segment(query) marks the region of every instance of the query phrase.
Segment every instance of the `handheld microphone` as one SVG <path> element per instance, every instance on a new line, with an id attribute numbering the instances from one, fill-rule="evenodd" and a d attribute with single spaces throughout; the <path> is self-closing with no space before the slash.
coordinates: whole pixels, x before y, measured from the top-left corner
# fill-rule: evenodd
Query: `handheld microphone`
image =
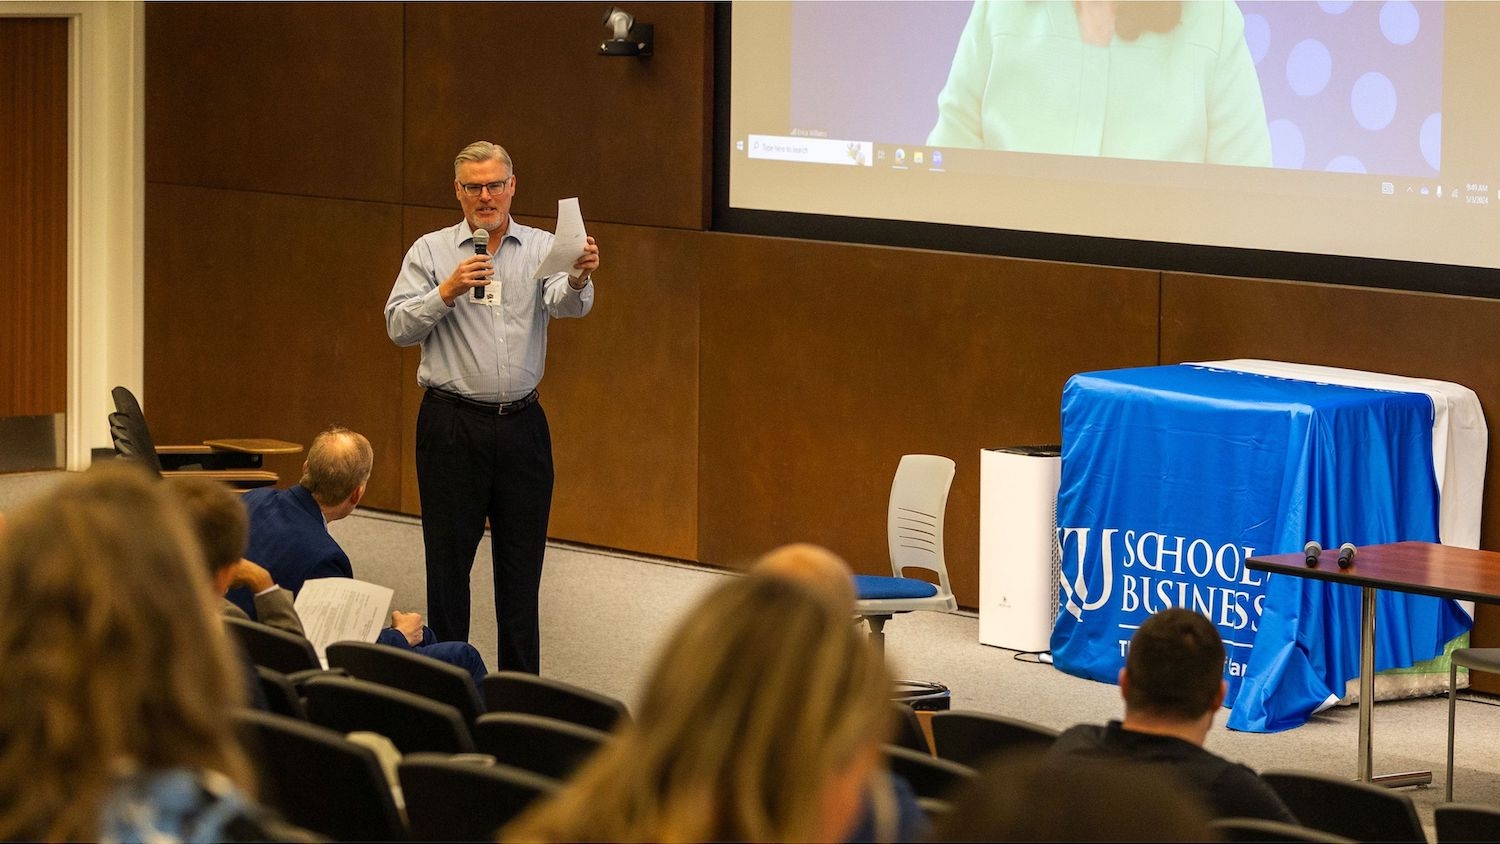
<path id="1" fill-rule="evenodd" d="M 1314 540 L 1310 540 L 1304 545 L 1305 562 L 1306 566 L 1310 568 L 1318 565 L 1321 552 L 1323 550 L 1320 544 Z"/>
<path id="2" fill-rule="evenodd" d="M 487 256 L 488 252 L 487 248 L 489 237 L 489 232 L 482 228 L 474 229 L 473 236 L 473 241 L 475 254 Z M 485 297 L 485 288 L 481 287 L 473 287 L 474 300 L 483 300 Z"/>
<path id="3" fill-rule="evenodd" d="M 1349 568 L 1352 564 L 1357 553 L 1357 549 L 1354 544 L 1346 542 L 1340 546 L 1337 563 L 1340 569 Z"/>

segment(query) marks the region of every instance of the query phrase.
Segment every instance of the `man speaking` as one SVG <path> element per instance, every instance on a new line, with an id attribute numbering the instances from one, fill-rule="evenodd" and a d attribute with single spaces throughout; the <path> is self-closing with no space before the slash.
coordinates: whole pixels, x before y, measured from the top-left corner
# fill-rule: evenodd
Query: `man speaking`
<path id="1" fill-rule="evenodd" d="M 536 391 L 544 370 L 548 319 L 585 316 L 592 308 L 594 289 L 591 275 L 599 266 L 599 250 L 590 237 L 573 271 L 535 279 L 535 272 L 554 242 L 552 233 L 519 224 L 509 216 L 518 181 L 510 155 L 497 144 L 479 140 L 461 150 L 454 161 L 454 191 L 465 218 L 455 225 L 420 237 L 409 249 L 384 310 L 389 337 L 399 346 L 422 345 L 418 382 L 426 388 L 416 424 L 416 462 L 425 550 L 429 624 L 443 641 L 468 641 L 470 614 L 470 573 L 487 518 L 491 524 L 499 669 L 539 673 L 538 598 L 554 477 L 549 428 Z"/>

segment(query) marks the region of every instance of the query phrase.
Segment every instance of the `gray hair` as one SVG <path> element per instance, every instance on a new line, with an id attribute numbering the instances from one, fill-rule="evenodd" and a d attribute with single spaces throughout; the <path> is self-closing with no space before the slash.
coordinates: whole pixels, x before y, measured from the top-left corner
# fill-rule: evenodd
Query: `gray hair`
<path id="1" fill-rule="evenodd" d="M 360 486 L 369 480 L 373 464 L 373 449 L 364 436 L 336 424 L 317 435 L 310 447 L 305 472 L 300 482 L 319 504 L 330 507 L 342 503 Z"/>
<path id="2" fill-rule="evenodd" d="M 464 163 L 497 160 L 502 161 L 507 169 L 507 177 L 514 174 L 514 166 L 511 158 L 506 150 L 498 144 L 482 140 L 471 143 L 459 152 L 454 161 L 454 171 L 455 179 L 459 179 L 459 169 Z"/>

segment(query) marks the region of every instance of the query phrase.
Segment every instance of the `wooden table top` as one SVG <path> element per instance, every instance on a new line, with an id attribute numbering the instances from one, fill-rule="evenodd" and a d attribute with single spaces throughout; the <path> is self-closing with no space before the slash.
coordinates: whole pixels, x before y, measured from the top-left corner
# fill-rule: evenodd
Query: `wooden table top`
<path id="1" fill-rule="evenodd" d="M 1340 569 L 1337 565 L 1338 549 L 1324 549 L 1316 567 L 1305 566 L 1305 554 L 1299 553 L 1247 558 L 1246 565 L 1251 569 L 1295 576 L 1441 597 L 1500 604 L 1500 553 L 1422 542 L 1409 541 L 1360 547 L 1349 569 Z"/>
<path id="2" fill-rule="evenodd" d="M 275 439 L 257 438 L 230 438 L 222 439 L 205 440 L 203 445 L 222 450 L 260 454 L 293 454 L 301 452 L 304 448 L 299 444 Z"/>

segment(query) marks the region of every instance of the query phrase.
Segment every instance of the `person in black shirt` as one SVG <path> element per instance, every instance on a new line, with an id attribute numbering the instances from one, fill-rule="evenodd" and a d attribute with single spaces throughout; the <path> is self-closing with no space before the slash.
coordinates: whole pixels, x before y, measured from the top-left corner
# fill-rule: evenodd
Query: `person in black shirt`
<path id="1" fill-rule="evenodd" d="M 1170 770 L 1184 789 L 1202 798 L 1216 817 L 1258 818 L 1297 824 L 1297 820 L 1271 788 L 1252 769 L 1218 756 L 1202 747 L 1228 688 L 1222 678 L 1225 650 L 1215 626 L 1200 614 L 1175 607 L 1149 617 L 1134 634 L 1118 681 L 1125 704 L 1124 719 L 1103 726 L 1077 725 L 1062 733 L 1047 753 L 1046 761 L 1064 766 L 1069 759 L 1090 758 L 1120 759 Z"/>

